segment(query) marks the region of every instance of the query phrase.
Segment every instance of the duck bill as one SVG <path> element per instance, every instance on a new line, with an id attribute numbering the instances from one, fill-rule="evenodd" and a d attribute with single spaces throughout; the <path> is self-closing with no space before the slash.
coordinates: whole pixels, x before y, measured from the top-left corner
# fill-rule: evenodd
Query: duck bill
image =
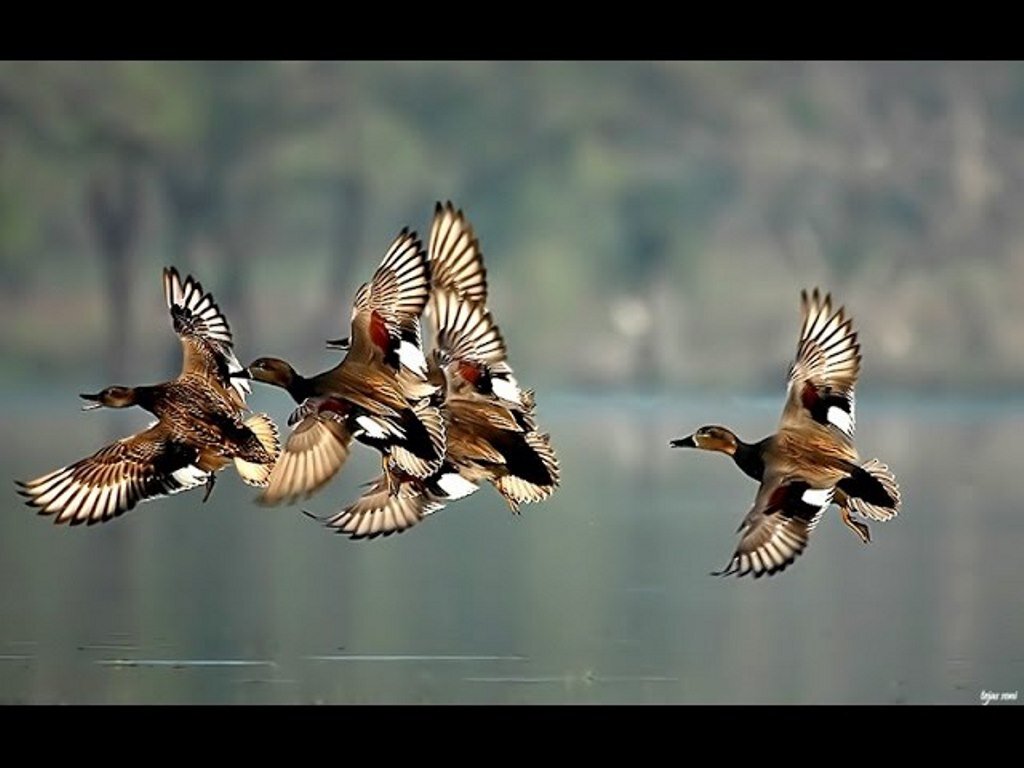
<path id="1" fill-rule="evenodd" d="M 692 435 L 682 438 L 670 441 L 670 447 L 686 447 L 693 448 L 697 447 Z"/>
<path id="2" fill-rule="evenodd" d="M 95 394 L 79 394 L 80 398 L 87 401 L 82 407 L 83 411 L 93 410 L 102 407 L 102 404 L 99 393 Z"/>
<path id="3" fill-rule="evenodd" d="M 250 368 L 243 368 L 241 370 L 229 373 L 229 378 L 236 379 L 245 379 L 249 380 L 253 379 L 253 378 Z"/>
<path id="4" fill-rule="evenodd" d="M 327 340 L 326 345 L 328 349 L 334 349 L 342 351 L 348 351 L 351 346 L 351 341 L 350 337 L 344 337 L 344 338 L 333 340 Z"/>

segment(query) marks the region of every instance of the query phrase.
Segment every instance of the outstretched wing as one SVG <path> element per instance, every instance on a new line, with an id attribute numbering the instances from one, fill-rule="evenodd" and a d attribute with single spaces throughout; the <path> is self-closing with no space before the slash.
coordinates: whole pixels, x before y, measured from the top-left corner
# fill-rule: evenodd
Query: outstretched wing
<path id="1" fill-rule="evenodd" d="M 20 483 L 19 493 L 28 498 L 27 504 L 39 509 L 40 514 L 55 515 L 54 523 L 85 524 L 90 525 L 110 520 L 135 507 L 138 503 L 193 488 L 206 482 L 210 475 L 195 465 L 197 450 L 172 441 L 166 429 L 158 421 L 148 429 L 104 447 L 91 456 L 26 483 Z"/>
<path id="2" fill-rule="evenodd" d="M 249 383 L 245 379 L 231 378 L 230 374 L 244 370 L 233 352 L 233 338 L 226 318 L 210 293 L 204 291 L 201 284 L 190 275 L 183 282 L 176 268 L 170 267 L 163 270 L 163 281 L 165 300 L 170 312 L 174 329 L 181 339 L 184 356 L 182 374 L 198 375 L 218 383 L 224 390 L 233 394 L 239 407 L 244 407 L 246 395 L 251 391 Z"/>
<path id="3" fill-rule="evenodd" d="M 435 348 L 439 350 L 452 391 L 457 392 L 470 388 L 483 395 L 494 395 L 516 405 L 525 407 L 526 401 L 511 368 L 506 361 L 507 352 L 504 340 L 491 314 L 482 303 L 460 296 L 450 289 L 435 288 L 431 298 L 431 315 L 435 324 Z"/>
<path id="4" fill-rule="evenodd" d="M 461 210 L 456 211 L 450 201 L 443 204 L 437 202 L 430 233 L 428 250 L 434 289 L 448 289 L 465 298 L 482 303 L 487 301 L 486 271 L 478 241 L 471 226 Z"/>
<path id="5" fill-rule="evenodd" d="M 352 436 L 344 420 L 330 411 L 306 410 L 304 415 L 289 436 L 269 477 L 267 487 L 257 498 L 261 503 L 271 505 L 308 496 L 323 486 L 341 469 L 348 457 Z"/>
<path id="6" fill-rule="evenodd" d="M 447 288 L 435 288 L 431 298 L 432 314 L 436 322 L 435 346 L 443 351 L 451 359 L 487 365 L 505 364 L 507 352 L 504 340 L 491 314 L 481 302 L 468 299 Z"/>
<path id="7" fill-rule="evenodd" d="M 860 349 L 851 319 L 845 317 L 844 307 L 833 311 L 830 294 L 822 298 L 816 287 L 809 297 L 806 291 L 801 292 L 802 327 L 795 359 L 789 370 L 787 397 L 781 420 L 785 424 L 797 423 L 802 419 L 809 418 L 820 424 L 831 426 L 848 438 L 852 438 L 855 426 L 855 406 L 854 391 L 860 367 Z"/>
<path id="8" fill-rule="evenodd" d="M 362 361 L 382 359 L 397 369 L 400 362 L 426 375 L 426 366 L 423 358 L 419 318 L 428 300 L 430 287 L 430 270 L 426 254 L 416 234 L 405 228 L 393 242 L 370 282 L 362 285 L 356 295 L 351 320 L 351 348 L 348 354 L 352 359 Z"/>
<path id="9" fill-rule="evenodd" d="M 370 483 L 370 487 L 360 498 L 340 512 L 326 519 L 324 523 L 339 533 L 343 533 L 354 539 L 373 538 L 401 532 L 415 525 L 427 515 L 442 508 L 444 503 L 425 492 L 419 482 L 402 482 L 394 495 L 389 494 L 385 479 L 380 476 Z"/>
<path id="10" fill-rule="evenodd" d="M 711 575 L 744 575 L 751 573 L 757 578 L 782 571 L 802 553 L 807 545 L 809 535 L 832 500 L 834 489 L 813 489 L 804 481 L 767 476 L 760 487 L 753 506 L 739 527 L 740 541 L 727 566 Z"/>

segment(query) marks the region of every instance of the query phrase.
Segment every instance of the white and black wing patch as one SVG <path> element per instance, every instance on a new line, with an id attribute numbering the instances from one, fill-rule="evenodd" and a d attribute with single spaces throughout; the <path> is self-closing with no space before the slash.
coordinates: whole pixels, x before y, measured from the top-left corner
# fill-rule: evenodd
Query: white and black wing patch
<path id="1" fill-rule="evenodd" d="M 829 394 L 824 395 L 826 405 L 824 409 L 824 417 L 827 422 L 840 430 L 852 439 L 855 429 L 855 392 L 851 389 L 845 396 L 834 396 L 834 402 L 829 402 Z"/>
<path id="2" fill-rule="evenodd" d="M 437 202 L 429 238 L 428 252 L 431 265 L 434 290 L 443 289 L 450 290 L 459 296 L 483 304 L 487 299 L 486 271 L 478 241 L 471 226 L 461 210 L 457 211 L 450 201 L 443 204 Z"/>
<path id="3" fill-rule="evenodd" d="M 823 513 L 832 502 L 834 488 L 820 489 L 810 488 L 806 482 L 795 480 L 781 483 L 767 482 L 760 488 L 753 507 L 739 527 L 740 541 L 727 566 L 711 575 L 744 575 L 753 574 L 755 578 L 780 572 L 790 565 L 806 548 L 810 532 L 815 528 Z"/>
<path id="4" fill-rule="evenodd" d="M 42 515 L 54 515 L 55 524 L 94 524 L 108 521 L 135 507 L 138 503 L 173 494 L 205 484 L 210 475 L 193 464 L 198 457 L 195 449 L 170 441 L 162 426 L 154 424 L 148 430 L 106 446 L 91 456 L 26 483 L 19 483 L 19 493 L 28 499 L 27 504 L 37 508 Z"/>
<path id="5" fill-rule="evenodd" d="M 430 484 L 436 488 L 437 492 L 434 496 L 447 502 L 463 499 L 476 492 L 480 486 L 476 483 L 468 479 L 460 472 L 449 464 L 445 466 L 430 480 Z"/>
<path id="6" fill-rule="evenodd" d="M 164 268 L 163 279 L 165 301 L 170 312 L 174 329 L 185 345 L 184 371 L 193 370 L 217 377 L 225 387 L 230 386 L 237 392 L 243 404 L 252 387 L 246 379 L 231 378 L 231 374 L 244 370 L 233 350 L 233 338 L 226 318 L 211 294 L 203 290 L 201 283 L 189 275 L 182 281 L 176 267 Z"/>

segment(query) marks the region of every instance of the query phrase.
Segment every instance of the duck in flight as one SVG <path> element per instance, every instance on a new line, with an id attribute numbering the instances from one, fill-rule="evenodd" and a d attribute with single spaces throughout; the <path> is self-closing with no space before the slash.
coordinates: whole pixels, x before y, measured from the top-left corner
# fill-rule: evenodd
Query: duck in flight
<path id="1" fill-rule="evenodd" d="M 726 453 L 746 475 L 761 483 L 752 507 L 739 527 L 740 542 L 726 567 L 713 575 L 771 575 L 786 569 L 807 547 L 808 537 L 829 505 L 836 504 L 843 521 L 865 544 L 871 540 L 868 526 L 852 516 L 883 522 L 896 517 L 902 505 L 896 478 L 886 465 L 875 459 L 862 464 L 854 447 L 855 407 L 854 390 L 860 370 L 861 355 L 856 333 L 842 306 L 833 312 L 831 297 L 816 290 L 801 293 L 802 326 L 795 359 L 790 368 L 786 400 L 777 432 L 753 444 L 744 443 L 729 428 L 713 425 L 701 427 L 692 435 L 671 441 L 669 445 Z"/>
<path id="2" fill-rule="evenodd" d="M 95 394 L 83 394 L 84 410 L 138 406 L 153 413 L 158 419 L 145 430 L 107 445 L 88 457 L 26 483 L 19 482 L 20 492 L 41 514 L 54 516 L 54 522 L 74 525 L 104 523 L 135 507 L 138 503 L 205 485 L 204 503 L 212 491 L 217 471 L 233 462 L 242 480 L 252 486 L 265 486 L 279 451 L 277 428 L 267 414 L 255 414 L 243 420 L 249 384 L 232 376 L 242 369 L 233 351 L 233 339 L 227 320 L 212 297 L 191 275 L 183 281 L 174 267 L 163 269 L 164 297 L 183 350 L 183 367 L 177 379 L 150 386 L 110 386 Z"/>
<path id="3" fill-rule="evenodd" d="M 260 500 L 267 505 L 307 497 L 325 485 L 345 465 L 353 438 L 379 451 L 388 490 L 396 488 L 395 473 L 424 478 L 436 471 L 444 459 L 445 431 L 443 418 L 434 400 L 438 389 L 429 382 L 421 344 L 419 319 L 429 295 L 430 273 L 426 254 L 416 234 L 404 228 L 387 251 L 372 280 L 358 289 L 351 315 L 351 336 L 331 344 L 347 353 L 335 367 L 307 379 L 281 358 L 260 357 L 234 376 L 247 377 L 285 389 L 298 405 L 288 422 L 294 426 Z"/>

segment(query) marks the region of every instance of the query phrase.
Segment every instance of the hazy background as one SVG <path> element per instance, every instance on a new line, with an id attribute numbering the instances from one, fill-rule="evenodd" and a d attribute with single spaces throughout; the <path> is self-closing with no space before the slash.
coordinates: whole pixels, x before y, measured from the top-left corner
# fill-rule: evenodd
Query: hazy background
<path id="1" fill-rule="evenodd" d="M 562 458 L 564 485 L 551 500 L 513 519 L 490 488 L 391 541 L 358 543 L 326 534 L 292 509 L 262 510 L 233 474 L 224 473 L 209 505 L 196 493 L 147 504 L 112 524 L 89 530 L 58 529 L 23 508 L 11 490 L 0 526 L 0 701 L 976 702 L 980 691 L 1024 688 L 1024 534 L 1018 485 L 1024 385 L 1024 65 L 1001 63 L 606 63 L 0 62 L 0 408 L 3 476 L 29 479 L 149 423 L 144 412 L 79 414 L 76 395 L 114 383 L 151 383 L 176 374 L 181 358 L 162 300 L 160 270 L 167 263 L 195 273 L 229 315 L 240 359 L 275 353 L 314 373 L 337 360 L 321 343 L 346 331 L 352 297 L 403 225 L 427 234 L 435 200 L 452 199 L 476 225 L 489 271 L 490 300 L 521 382 L 538 390 L 539 414 Z M 794 567 L 772 581 L 721 581 L 706 575 L 726 562 L 756 487 L 721 457 L 668 451 L 666 441 L 706 422 L 728 423 L 750 440 L 774 429 L 796 340 L 799 289 L 815 285 L 831 290 L 855 317 L 865 357 L 858 401 L 858 445 L 894 466 L 904 491 L 905 511 L 865 548 L 831 514 Z M 360 449 L 340 478 L 306 505 L 324 513 L 349 501 L 375 469 L 375 455 Z M 291 407 L 280 392 L 258 389 L 250 402 L 283 424 Z"/>

